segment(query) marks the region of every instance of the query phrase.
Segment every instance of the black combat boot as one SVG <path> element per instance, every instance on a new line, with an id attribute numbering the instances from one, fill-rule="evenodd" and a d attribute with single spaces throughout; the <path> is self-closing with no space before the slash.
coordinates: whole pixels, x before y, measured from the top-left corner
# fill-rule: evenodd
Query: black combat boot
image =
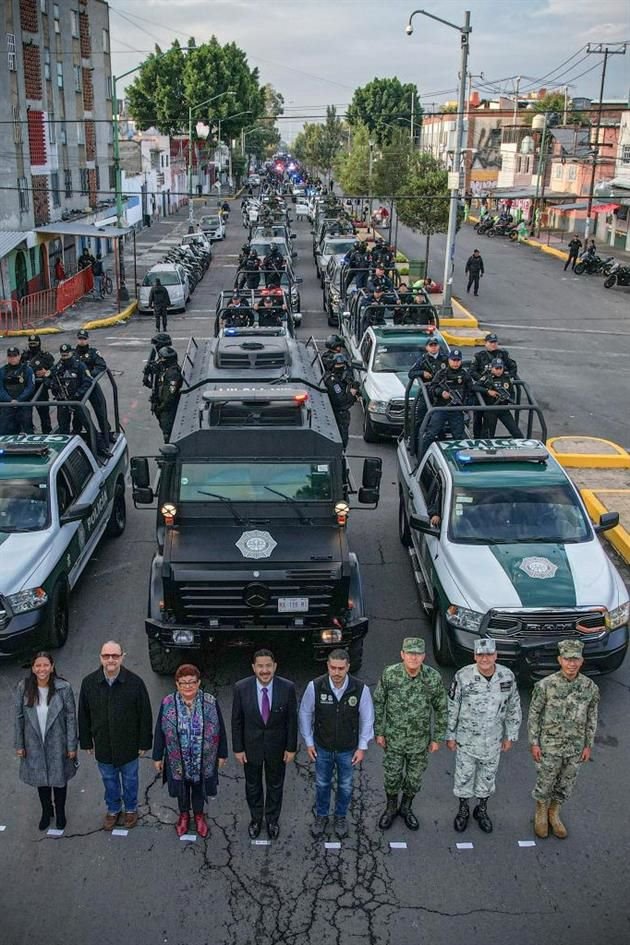
<path id="1" fill-rule="evenodd" d="M 473 816 L 477 821 L 480 828 L 483 832 L 490 833 L 493 829 L 493 824 L 487 813 L 487 803 L 488 797 L 484 798 L 479 798 L 479 802 L 473 811 Z"/>
<path id="2" fill-rule="evenodd" d="M 403 795 L 399 810 L 399 813 L 403 819 L 408 829 L 415 831 L 419 829 L 419 822 L 414 813 L 411 807 L 413 800 L 413 795 Z"/>
<path id="3" fill-rule="evenodd" d="M 378 825 L 380 829 L 385 830 L 389 829 L 392 825 L 398 813 L 398 794 L 387 794 L 387 806 L 380 819 Z"/>
<path id="4" fill-rule="evenodd" d="M 459 809 L 457 814 L 454 819 L 454 829 L 458 832 L 462 832 L 466 830 L 470 814 L 470 811 L 467 798 L 459 798 Z"/>

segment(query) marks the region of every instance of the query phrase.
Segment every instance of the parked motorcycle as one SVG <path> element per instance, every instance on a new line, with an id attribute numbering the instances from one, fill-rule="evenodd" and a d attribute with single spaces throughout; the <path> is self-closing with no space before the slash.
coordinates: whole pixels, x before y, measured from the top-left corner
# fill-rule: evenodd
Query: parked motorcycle
<path id="1" fill-rule="evenodd" d="M 579 261 L 576 265 L 574 271 L 577 275 L 586 273 L 587 274 L 609 273 L 615 261 L 614 257 L 609 257 L 605 260 L 596 254 L 586 253 L 581 256 Z"/>
<path id="2" fill-rule="evenodd" d="M 604 282 L 604 287 L 608 289 L 612 287 L 616 284 L 622 286 L 630 286 L 630 266 L 625 266 L 618 262 L 616 262 L 612 267 L 609 274 Z"/>

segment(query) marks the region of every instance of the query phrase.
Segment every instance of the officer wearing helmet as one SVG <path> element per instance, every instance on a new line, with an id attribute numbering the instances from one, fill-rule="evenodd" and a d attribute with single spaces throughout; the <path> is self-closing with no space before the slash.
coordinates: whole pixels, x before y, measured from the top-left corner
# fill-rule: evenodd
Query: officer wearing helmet
<path id="1" fill-rule="evenodd" d="M 152 395 L 151 402 L 153 402 L 153 395 L 156 389 L 155 379 L 159 372 L 159 360 L 158 353 L 161 347 L 171 346 L 172 342 L 171 335 L 166 332 L 157 332 L 151 339 L 151 350 L 147 361 L 143 370 L 143 376 L 142 381 L 143 385 L 152 391 Z"/>
<path id="2" fill-rule="evenodd" d="M 277 244 L 272 244 L 269 251 L 263 260 L 262 267 L 265 277 L 265 286 L 270 287 L 280 286 L 281 281 L 281 274 L 284 270 L 285 266 L 285 261 L 280 252 Z"/>
<path id="3" fill-rule="evenodd" d="M 51 391 L 53 398 L 59 401 L 81 401 L 90 388 L 91 381 L 83 364 L 76 356 L 71 344 L 65 343 L 60 346 L 60 359 L 45 375 L 45 382 Z M 61 434 L 70 434 L 71 420 L 77 412 L 81 412 L 81 419 L 83 419 L 82 408 L 59 406 L 57 408 L 58 427 Z"/>
<path id="4" fill-rule="evenodd" d="M 0 403 L 13 405 L 22 404 L 30 400 L 35 388 L 34 375 L 30 365 L 22 362 L 19 349 L 10 345 L 7 349 L 7 363 L 0 368 Z M 25 433 L 29 434 L 33 433 L 32 414 L 32 407 L 13 406 L 0 409 L 0 435 L 5 435 Z"/>
<path id="5" fill-rule="evenodd" d="M 249 256 L 250 249 L 249 247 L 249 243 L 244 243 L 241 248 L 238 259 L 238 267 L 239 271 L 242 268 Z"/>
<path id="6" fill-rule="evenodd" d="M 166 346 L 159 349 L 158 355 L 160 364 L 160 374 L 157 400 L 154 410 L 164 437 L 164 442 L 169 442 L 170 437 L 176 414 L 179 401 L 182 382 L 182 374 L 177 358 L 177 352 L 171 346 Z"/>
<path id="7" fill-rule="evenodd" d="M 40 335 L 34 334 L 28 337 L 28 347 L 22 352 L 21 359 L 22 363 L 29 365 L 33 371 L 35 380 L 35 391 L 32 399 L 37 404 L 49 401 L 48 389 L 44 382 L 45 372 L 51 369 L 54 364 L 54 357 L 52 353 L 42 349 Z M 49 434 L 52 430 L 49 406 L 35 406 L 40 420 L 42 434 Z"/>
<path id="8" fill-rule="evenodd" d="M 330 334 L 325 341 L 325 350 L 321 356 L 322 364 L 325 372 L 331 371 L 335 357 L 339 354 L 346 354 L 347 352 L 343 338 L 337 334 Z"/>
<path id="9" fill-rule="evenodd" d="M 90 344 L 88 330 L 80 329 L 77 333 L 77 344 L 75 350 L 75 355 L 83 364 L 91 381 L 97 378 L 107 370 L 107 366 L 105 360 L 97 349 Z M 105 396 L 98 382 L 92 389 L 89 396 L 89 400 L 93 408 L 99 426 L 100 434 L 98 441 L 100 453 L 108 450 L 110 437 L 110 429 L 107 417 L 107 405 Z M 76 413 L 73 422 L 73 433 L 80 433 L 84 426 Z"/>
<path id="10" fill-rule="evenodd" d="M 350 411 L 357 399 L 358 390 L 354 383 L 350 370 L 350 365 L 347 357 L 342 354 L 335 354 L 330 370 L 324 375 L 323 382 L 328 392 L 339 429 L 344 449 L 347 447 L 349 435 Z"/>
<path id="11" fill-rule="evenodd" d="M 256 250 L 252 249 L 244 263 L 241 266 L 237 274 L 236 286 L 239 290 L 245 288 L 252 290 L 258 288 L 260 281 L 260 261 Z"/>

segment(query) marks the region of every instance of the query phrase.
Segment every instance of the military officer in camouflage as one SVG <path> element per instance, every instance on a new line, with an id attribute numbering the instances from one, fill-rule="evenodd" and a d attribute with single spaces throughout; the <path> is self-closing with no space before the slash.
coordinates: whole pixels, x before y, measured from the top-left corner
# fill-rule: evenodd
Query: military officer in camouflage
<path id="1" fill-rule="evenodd" d="M 520 699 L 515 678 L 511 670 L 497 662 L 496 643 L 494 639 L 484 638 L 474 641 L 474 664 L 464 667 L 455 674 L 449 691 L 447 741 L 448 748 L 457 753 L 454 782 L 454 792 L 459 801 L 459 809 L 454 821 L 454 829 L 460 833 L 466 829 L 470 814 L 468 799 L 476 797 L 478 802 L 473 811 L 473 817 L 484 832 L 490 833 L 494 827 L 487 811 L 487 800 L 495 791 L 495 779 L 502 751 L 508 751 L 517 739 L 522 718 Z"/>
<path id="2" fill-rule="evenodd" d="M 385 750 L 383 768 L 387 805 L 378 825 L 384 830 L 389 828 L 399 812 L 409 830 L 418 830 L 419 823 L 412 809 L 413 798 L 420 789 L 423 774 L 427 766 L 429 753 L 437 752 L 445 736 L 447 713 L 447 696 L 439 672 L 425 664 L 425 641 L 419 637 L 403 639 L 400 663 L 386 667 L 374 692 L 375 732 L 377 744 Z M 402 801 L 398 807 L 398 794 L 402 789 Z"/>
<path id="3" fill-rule="evenodd" d="M 537 767 L 537 779 L 532 795 L 536 802 L 535 821 L 535 835 L 541 838 L 548 836 L 549 826 L 557 838 L 565 839 L 568 833 L 559 816 L 562 803 L 571 796 L 581 764 L 590 759 L 596 731 L 599 697 L 599 689 L 593 681 L 580 673 L 583 662 L 583 643 L 578 640 L 565 640 L 558 644 L 560 671 L 537 682 L 533 690 L 528 719 L 528 733 L 531 753 Z"/>

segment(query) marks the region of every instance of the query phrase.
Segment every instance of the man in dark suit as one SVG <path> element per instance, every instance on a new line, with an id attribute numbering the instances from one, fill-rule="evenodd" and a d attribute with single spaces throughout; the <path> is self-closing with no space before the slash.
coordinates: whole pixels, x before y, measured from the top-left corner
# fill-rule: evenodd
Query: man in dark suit
<path id="1" fill-rule="evenodd" d="M 248 832 L 251 839 L 259 837 L 264 816 L 269 838 L 276 839 L 279 834 L 279 818 L 281 807 L 286 764 L 293 761 L 297 748 L 297 701 L 294 683 L 276 675 L 277 664 L 271 650 L 261 649 L 254 654 L 252 666 L 254 676 L 242 679 L 235 684 L 232 709 L 232 740 L 235 757 L 245 767 L 246 797 L 251 816 Z M 263 772 L 265 781 L 266 797 L 263 788 Z"/>

